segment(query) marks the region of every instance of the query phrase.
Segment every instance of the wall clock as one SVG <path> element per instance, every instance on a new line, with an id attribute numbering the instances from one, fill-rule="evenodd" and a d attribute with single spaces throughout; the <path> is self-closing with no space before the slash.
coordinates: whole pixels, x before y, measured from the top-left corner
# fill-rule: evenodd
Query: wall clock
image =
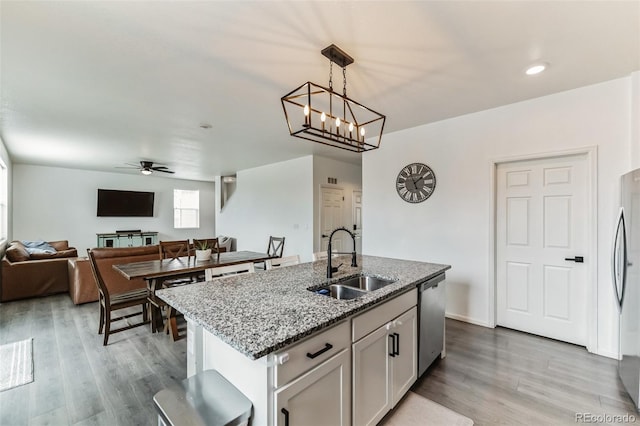
<path id="1" fill-rule="evenodd" d="M 401 169 L 396 180 L 396 188 L 399 195 L 404 201 L 411 203 L 419 203 L 424 201 L 432 195 L 436 185 L 436 178 L 434 173 L 430 167 L 422 163 L 411 163 Z"/>

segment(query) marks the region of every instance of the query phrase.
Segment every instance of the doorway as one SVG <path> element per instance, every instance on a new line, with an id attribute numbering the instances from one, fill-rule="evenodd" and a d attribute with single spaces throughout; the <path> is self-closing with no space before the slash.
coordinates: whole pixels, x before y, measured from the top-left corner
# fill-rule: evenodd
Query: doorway
<path id="1" fill-rule="evenodd" d="M 354 190 L 352 196 L 352 211 L 353 231 L 355 235 L 356 239 L 356 252 L 361 255 L 362 251 L 362 190 Z"/>
<path id="2" fill-rule="evenodd" d="M 344 190 L 340 188 L 328 187 L 323 186 L 321 189 L 320 227 L 321 242 L 320 247 L 320 251 L 326 251 L 328 247 L 329 237 L 330 233 L 335 229 L 343 225 L 344 211 Z M 345 232 L 336 233 L 332 241 L 332 249 L 336 251 L 343 251 L 342 242 Z"/>
<path id="3" fill-rule="evenodd" d="M 593 153 L 588 152 L 529 159 L 495 162 L 495 320 L 498 325 L 589 347 L 595 333 L 592 321 L 595 316 L 594 290 L 595 282 L 595 204 L 592 163 Z"/>

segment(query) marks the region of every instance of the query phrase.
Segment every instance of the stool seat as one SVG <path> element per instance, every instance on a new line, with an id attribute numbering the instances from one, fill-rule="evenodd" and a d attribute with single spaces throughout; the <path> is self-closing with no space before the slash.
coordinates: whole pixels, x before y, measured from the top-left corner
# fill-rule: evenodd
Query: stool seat
<path id="1" fill-rule="evenodd" d="M 234 386 L 215 370 L 206 370 L 182 381 L 181 386 L 165 389 L 154 395 L 153 400 L 159 415 L 159 425 L 163 424 L 174 426 L 231 426 L 246 425 L 251 416 L 252 404 L 250 400 Z"/>

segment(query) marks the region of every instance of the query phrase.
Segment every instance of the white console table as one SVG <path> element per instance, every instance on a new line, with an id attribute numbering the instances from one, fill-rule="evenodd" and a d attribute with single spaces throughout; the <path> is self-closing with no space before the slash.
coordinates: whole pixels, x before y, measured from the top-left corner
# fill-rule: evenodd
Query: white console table
<path id="1" fill-rule="evenodd" d="M 136 247 L 150 245 L 154 245 L 158 243 L 158 233 L 154 232 L 124 231 L 126 232 L 102 233 L 97 234 L 97 247 Z"/>

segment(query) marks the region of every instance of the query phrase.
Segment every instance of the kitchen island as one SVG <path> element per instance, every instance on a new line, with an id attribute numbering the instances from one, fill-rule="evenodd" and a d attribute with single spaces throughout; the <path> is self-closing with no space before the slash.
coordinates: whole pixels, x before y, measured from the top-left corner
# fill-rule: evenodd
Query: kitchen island
<path id="1" fill-rule="evenodd" d="M 298 419 L 295 423 L 303 423 L 304 419 L 283 405 L 310 404 L 305 398 L 321 396 L 324 400 L 315 400 L 315 409 L 303 410 L 320 422 L 318 415 L 332 411 L 337 413 L 338 424 L 351 424 L 351 383 L 352 357 L 354 364 L 354 404 L 357 400 L 357 371 L 361 364 L 356 364 L 358 345 L 375 334 L 378 328 L 385 328 L 389 335 L 374 341 L 384 345 L 385 358 L 390 344 L 393 348 L 389 354 L 414 352 L 408 358 L 415 382 L 416 344 L 416 312 L 417 294 L 415 288 L 418 284 L 449 269 L 449 265 L 444 265 L 369 256 L 358 256 L 358 267 L 350 267 L 350 257 L 333 258 L 333 265 L 343 264 L 331 281 L 336 282 L 353 275 L 368 275 L 394 280 L 392 284 L 351 300 L 339 300 L 309 291 L 326 283 L 326 260 L 308 263 L 262 272 L 158 291 L 157 295 L 183 314 L 188 322 L 188 375 L 214 367 L 254 403 L 253 424 L 270 425 L 288 422 L 290 415 Z M 297 399 L 302 394 L 293 390 L 314 389 L 304 384 L 315 378 L 326 382 L 322 387 L 329 391 L 314 392 Z M 400 333 L 390 331 L 395 327 L 405 327 L 412 323 L 408 338 L 400 339 Z M 383 368 L 391 373 L 380 379 L 386 383 L 393 380 L 392 363 Z M 405 313 L 413 313 L 412 319 L 401 321 L 400 316 Z M 354 423 L 359 423 L 357 408 L 354 408 Z M 341 386 L 337 392 L 329 386 Z"/>

